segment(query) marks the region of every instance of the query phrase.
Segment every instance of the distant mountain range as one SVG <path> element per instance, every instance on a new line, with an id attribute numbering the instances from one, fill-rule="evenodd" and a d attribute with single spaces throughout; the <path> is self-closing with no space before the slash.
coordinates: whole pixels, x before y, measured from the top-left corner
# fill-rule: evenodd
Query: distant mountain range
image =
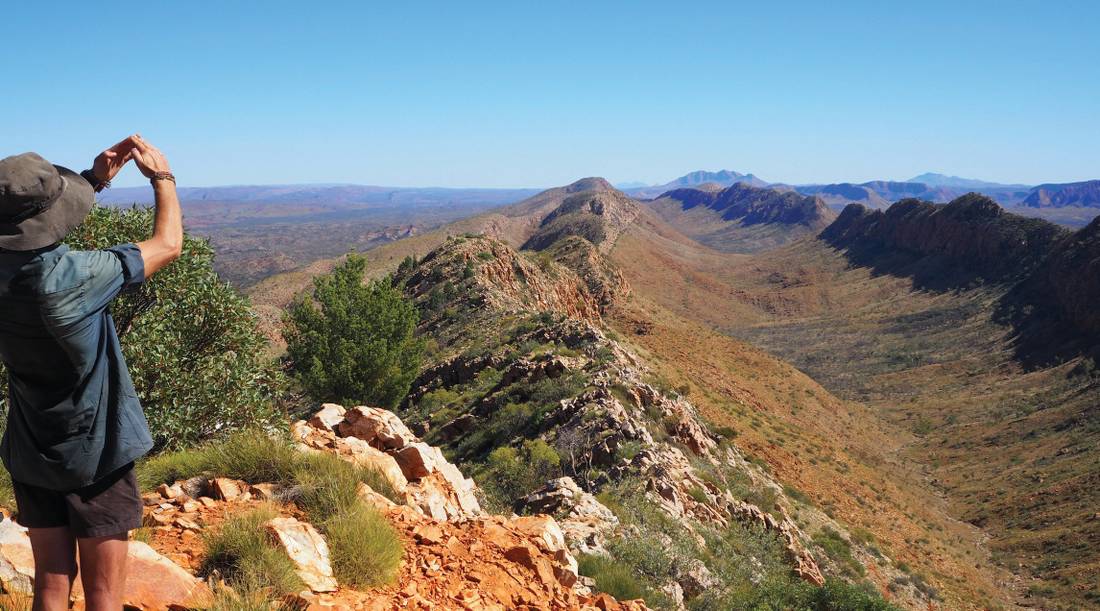
<path id="1" fill-rule="evenodd" d="M 695 187 L 706 184 L 713 184 L 724 187 L 742 183 L 758 187 L 768 186 L 770 184 L 752 174 L 744 174 L 730 170 L 721 170 L 716 172 L 699 170 L 691 172 L 664 184 L 643 186 L 626 186 L 634 183 L 626 183 L 618 187 L 625 193 L 636 198 L 655 198 L 666 192 L 674 189 Z"/>
<path id="2" fill-rule="evenodd" d="M 1022 184 L 1006 184 L 942 174 L 927 172 L 904 181 L 912 183 L 922 183 L 931 186 L 964 188 L 971 189 L 1021 189 L 1026 190 L 1032 188 L 1028 185 Z"/>
<path id="3" fill-rule="evenodd" d="M 461 204 L 498 205 L 514 202 L 538 193 L 541 189 L 446 188 L 426 187 L 394 187 L 346 184 L 301 184 L 297 185 L 255 185 L 204 187 L 182 187 L 178 189 L 180 199 L 184 202 L 315 204 L 330 206 L 350 205 L 355 206 L 401 206 Z M 114 204 L 151 203 L 153 199 L 151 187 L 132 187 L 112 189 L 100 193 L 98 198 L 101 203 Z"/>
<path id="4" fill-rule="evenodd" d="M 1022 205 L 1034 208 L 1044 208 L 1083 207 L 1096 208 L 1100 207 L 1100 179 L 1082 182 L 1061 184 L 1043 184 L 1032 189 Z"/>

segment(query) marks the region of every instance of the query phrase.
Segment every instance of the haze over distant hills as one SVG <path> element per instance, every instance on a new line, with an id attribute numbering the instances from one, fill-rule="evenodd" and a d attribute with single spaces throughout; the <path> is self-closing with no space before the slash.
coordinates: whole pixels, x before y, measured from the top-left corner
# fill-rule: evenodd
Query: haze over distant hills
<path id="1" fill-rule="evenodd" d="M 411 235 L 535 195 L 539 189 L 399 187 L 346 184 L 305 184 L 297 185 L 250 185 L 178 188 L 189 230 L 212 239 L 219 252 L 218 269 L 227 279 L 244 287 L 268 275 L 302 267 L 316 260 Z M 693 171 L 661 185 L 622 187 L 622 194 L 640 200 L 658 200 L 673 191 L 684 189 L 715 191 L 738 184 L 767 189 L 763 199 L 776 198 L 775 193 L 790 192 L 818 200 L 837 212 L 851 202 L 881 210 L 904 198 L 916 198 L 936 203 L 949 201 L 975 190 L 1018 214 L 1041 217 L 1071 227 L 1082 227 L 1100 212 L 1100 181 L 1041 185 L 1034 188 L 931 173 L 920 174 L 909 181 L 879 181 L 801 185 L 767 182 L 752 174 L 725 169 L 718 171 Z M 707 206 L 691 210 L 665 197 L 654 206 L 655 212 L 689 225 L 696 239 L 744 252 L 780 244 L 807 230 L 808 224 L 760 224 L 739 228 L 734 239 L 722 215 L 730 210 L 714 210 Z M 109 205 L 150 204 L 153 196 L 148 187 L 110 189 L 99 195 L 100 202 Z M 712 227 L 719 234 L 706 238 L 706 227 L 717 220 L 722 222 Z"/>
<path id="2" fill-rule="evenodd" d="M 1007 184 L 992 182 L 976 179 L 945 175 L 938 173 L 927 172 L 909 179 L 904 182 L 917 183 L 921 183 L 932 186 L 954 187 L 976 189 L 990 188 L 997 189 L 1003 188 L 1020 189 L 1029 189 L 1030 185 L 1020 184 Z"/>

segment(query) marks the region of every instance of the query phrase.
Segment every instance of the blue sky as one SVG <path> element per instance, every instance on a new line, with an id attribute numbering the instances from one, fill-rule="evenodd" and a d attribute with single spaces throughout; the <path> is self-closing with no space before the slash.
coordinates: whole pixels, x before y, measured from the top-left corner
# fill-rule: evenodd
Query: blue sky
<path id="1" fill-rule="evenodd" d="M 0 96 L 0 154 L 36 150 L 57 163 L 83 167 L 95 152 L 135 129 L 164 149 L 183 185 L 344 182 L 408 186 L 551 186 L 594 174 L 616 181 L 662 182 L 691 170 L 728 168 L 786 182 L 858 181 L 881 178 L 904 179 L 927 170 L 1008 182 L 1059 182 L 1100 177 L 1100 4 L 1091 2 L 956 2 L 506 2 L 372 3 L 302 2 L 74 3 L 9 3 L 4 10 L 4 94 Z M 139 184 L 137 172 L 129 169 L 116 183 Z"/>

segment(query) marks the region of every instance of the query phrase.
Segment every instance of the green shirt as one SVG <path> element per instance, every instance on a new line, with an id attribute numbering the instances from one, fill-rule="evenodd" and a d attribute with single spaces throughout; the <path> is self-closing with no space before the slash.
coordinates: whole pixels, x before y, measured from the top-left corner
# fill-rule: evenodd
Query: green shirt
<path id="1" fill-rule="evenodd" d="M 0 356 L 9 374 L 8 424 L 0 446 L 0 456 L 16 482 L 67 492 L 90 484 L 137 459 L 154 445 L 127 368 L 108 306 L 121 291 L 138 287 L 144 280 L 144 265 L 138 248 L 130 243 L 99 251 L 73 251 L 63 244 L 30 252 L 0 251 Z"/>

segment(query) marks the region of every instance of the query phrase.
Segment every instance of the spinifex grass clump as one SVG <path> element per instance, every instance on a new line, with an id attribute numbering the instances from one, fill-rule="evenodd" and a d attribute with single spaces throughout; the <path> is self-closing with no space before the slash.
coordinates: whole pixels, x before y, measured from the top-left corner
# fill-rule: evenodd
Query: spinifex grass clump
<path id="1" fill-rule="evenodd" d="M 354 464 L 328 453 L 303 453 L 295 449 L 285 436 L 273 437 L 259 430 L 238 432 L 221 441 L 197 448 L 155 456 L 139 464 L 138 475 L 143 489 L 199 475 L 231 477 L 252 483 L 271 482 L 282 485 L 284 499 L 295 503 L 307 513 L 309 519 L 326 537 L 335 574 L 340 583 L 353 586 L 374 586 L 392 582 L 404 552 L 401 541 L 389 522 L 374 509 L 364 504 L 358 494 L 361 482 L 393 501 L 398 498 L 388 480 L 377 470 Z M 232 520 L 207 542 L 209 570 L 217 568 L 224 574 L 240 575 L 233 578 L 249 591 L 282 591 L 289 583 L 282 578 L 281 564 L 269 564 L 267 548 L 277 555 L 283 554 L 261 535 L 248 539 L 241 531 L 249 527 L 257 531 L 264 521 L 276 516 L 272 506 Z M 239 569 L 235 558 L 255 558 L 256 571 Z"/>
<path id="2" fill-rule="evenodd" d="M 301 458 L 294 475 L 297 504 L 306 511 L 310 519 L 326 535 L 330 549 L 333 568 L 339 582 L 354 586 L 374 586 L 388 583 L 395 577 L 403 552 L 402 544 L 396 533 L 386 520 L 374 509 L 362 503 L 358 495 L 359 484 L 366 479 L 381 479 L 376 472 L 358 467 L 330 454 L 312 454 Z"/>
<path id="3" fill-rule="evenodd" d="M 290 558 L 273 544 L 263 527 L 264 523 L 280 514 L 275 506 L 263 506 L 243 514 L 229 518 L 219 529 L 209 532 L 205 538 L 205 554 L 201 572 L 206 575 L 216 572 L 236 589 L 267 592 L 275 596 L 300 591 L 304 586 Z"/>

